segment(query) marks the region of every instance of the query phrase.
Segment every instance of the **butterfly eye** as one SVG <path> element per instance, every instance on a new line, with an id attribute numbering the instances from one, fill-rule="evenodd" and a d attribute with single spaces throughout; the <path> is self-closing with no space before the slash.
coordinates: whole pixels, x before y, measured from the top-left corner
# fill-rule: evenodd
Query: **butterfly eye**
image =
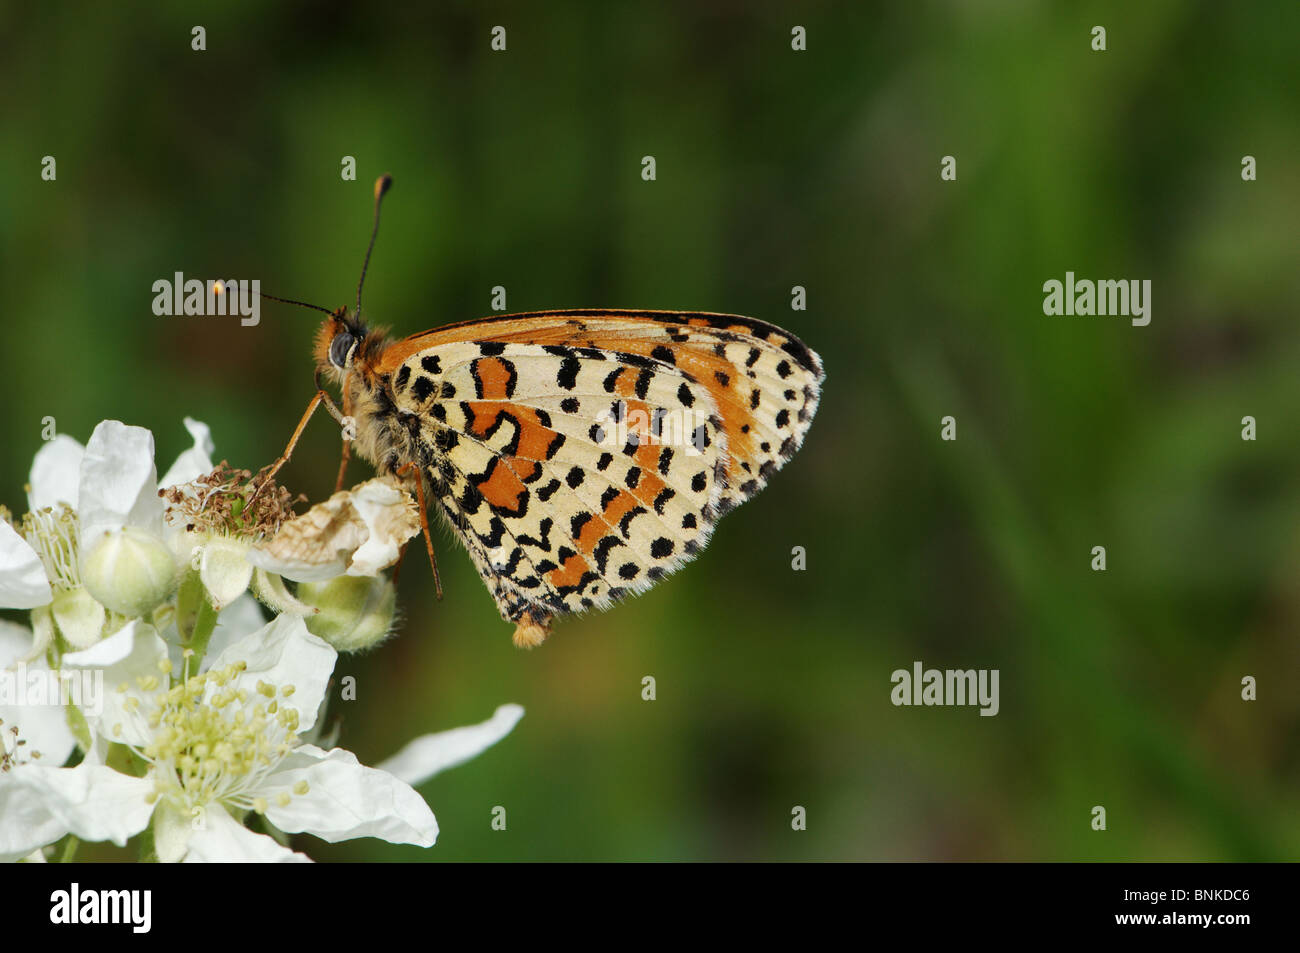
<path id="1" fill-rule="evenodd" d="M 352 334 L 343 330 L 333 338 L 330 348 L 330 361 L 337 367 L 342 369 L 346 367 L 356 343 Z"/>

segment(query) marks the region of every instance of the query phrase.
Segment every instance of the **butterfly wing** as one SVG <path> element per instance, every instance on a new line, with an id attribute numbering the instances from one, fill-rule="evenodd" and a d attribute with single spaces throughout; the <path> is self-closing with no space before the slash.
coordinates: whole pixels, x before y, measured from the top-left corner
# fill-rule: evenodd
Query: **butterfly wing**
<path id="1" fill-rule="evenodd" d="M 757 492 L 801 444 L 817 406 L 823 369 L 816 355 L 783 329 L 738 316 L 674 312 L 570 311 L 511 315 L 448 326 L 390 344 L 376 369 L 403 418 L 417 422 L 421 460 L 435 498 L 462 539 L 506 619 L 542 621 L 554 614 L 604 607 L 629 592 L 641 591 L 688 560 L 703 546 L 720 515 Z"/>

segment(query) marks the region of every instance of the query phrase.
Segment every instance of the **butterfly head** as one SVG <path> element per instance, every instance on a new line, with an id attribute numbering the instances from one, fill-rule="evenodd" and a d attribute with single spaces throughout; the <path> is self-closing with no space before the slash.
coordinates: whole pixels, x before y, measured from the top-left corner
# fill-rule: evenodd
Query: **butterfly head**
<path id="1" fill-rule="evenodd" d="M 338 381 L 354 370 L 366 368 L 372 363 L 385 344 L 385 336 L 382 331 L 372 330 L 351 311 L 342 306 L 330 314 L 318 329 L 314 350 L 315 361 L 318 369 L 322 375 Z"/>
<path id="2" fill-rule="evenodd" d="M 317 333 L 314 352 L 318 369 L 323 373 L 346 371 L 351 367 L 366 337 L 366 329 L 346 307 L 339 307 L 321 325 Z"/>

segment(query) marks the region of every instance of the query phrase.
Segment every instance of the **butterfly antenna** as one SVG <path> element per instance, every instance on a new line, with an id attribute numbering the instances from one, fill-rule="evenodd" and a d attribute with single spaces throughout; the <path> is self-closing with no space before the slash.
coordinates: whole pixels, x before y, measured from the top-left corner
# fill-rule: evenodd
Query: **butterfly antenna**
<path id="1" fill-rule="evenodd" d="M 316 305 L 292 299 L 288 299 L 261 292 L 260 297 L 292 305 L 303 307 L 320 311 L 326 314 L 333 314 L 329 309 Z"/>
<path id="2" fill-rule="evenodd" d="M 379 227 L 381 203 L 383 197 L 392 184 L 392 175 L 385 174 L 376 181 L 374 189 L 374 218 L 372 232 L 366 253 L 357 290 L 356 309 L 356 319 L 360 321 L 362 290 L 372 251 L 376 240 Z"/>

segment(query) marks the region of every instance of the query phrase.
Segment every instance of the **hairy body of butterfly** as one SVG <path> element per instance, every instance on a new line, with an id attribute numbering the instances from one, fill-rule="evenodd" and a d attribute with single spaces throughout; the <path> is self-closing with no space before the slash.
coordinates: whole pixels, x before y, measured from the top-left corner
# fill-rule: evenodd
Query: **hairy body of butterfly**
<path id="1" fill-rule="evenodd" d="M 360 320 L 361 285 L 378 230 L 380 202 L 392 180 L 385 175 L 376 182 L 374 226 L 354 310 L 311 307 L 327 314 L 316 339 L 317 377 L 331 379 L 342 390 L 342 412 L 319 387 L 282 456 L 267 470 L 264 486 L 285 462 L 314 410 L 323 402 L 345 426 L 345 468 L 349 443 L 382 473 L 414 480 L 436 583 L 438 579 L 426 510 L 436 506 L 463 543 L 506 620 L 516 623 L 515 644 L 534 647 L 546 637 L 553 616 L 608 606 L 627 594 L 642 591 L 696 555 L 723 513 L 753 496 L 800 447 L 817 408 L 823 374 L 820 358 L 786 330 L 749 318 L 715 313 L 614 310 L 549 311 L 499 316 L 453 324 L 395 341 Z"/>

